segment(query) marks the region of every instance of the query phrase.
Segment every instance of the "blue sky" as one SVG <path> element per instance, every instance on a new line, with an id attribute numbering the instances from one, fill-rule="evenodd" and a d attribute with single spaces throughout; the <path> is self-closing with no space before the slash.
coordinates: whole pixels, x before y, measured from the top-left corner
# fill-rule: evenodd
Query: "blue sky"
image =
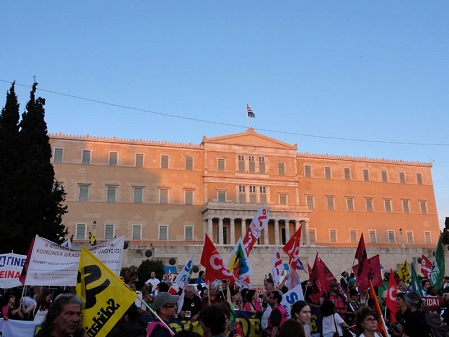
<path id="1" fill-rule="evenodd" d="M 449 1 L 415 1 L 183 1 L 4 1 L 0 2 L 1 21 L 0 48 L 0 88 L 3 94 L 0 105 L 4 106 L 6 92 L 14 79 L 23 112 L 34 76 L 39 84 L 37 93 L 46 99 L 46 119 L 49 131 L 69 134 L 200 143 L 203 135 L 209 137 L 245 131 L 247 125 L 246 104 L 251 106 L 257 117 L 249 122 L 258 132 L 298 146 L 298 152 L 431 162 L 440 226 L 449 214 L 449 113 Z"/>

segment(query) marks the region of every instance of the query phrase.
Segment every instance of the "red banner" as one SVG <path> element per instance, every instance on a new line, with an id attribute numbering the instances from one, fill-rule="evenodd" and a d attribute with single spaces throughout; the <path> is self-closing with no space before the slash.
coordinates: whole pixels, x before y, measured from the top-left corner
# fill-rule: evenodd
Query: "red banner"
<path id="1" fill-rule="evenodd" d="M 234 277 L 233 273 L 226 268 L 221 256 L 207 234 L 206 233 L 205 241 L 201 258 L 201 265 L 206 268 L 207 272 L 208 279 L 212 282 L 216 280 L 230 280 L 230 285 L 234 284 Z"/>

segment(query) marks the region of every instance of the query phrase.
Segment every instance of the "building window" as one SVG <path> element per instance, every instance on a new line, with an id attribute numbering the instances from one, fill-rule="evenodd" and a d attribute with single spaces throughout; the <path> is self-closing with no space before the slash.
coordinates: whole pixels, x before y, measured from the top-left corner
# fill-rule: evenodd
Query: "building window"
<path id="1" fill-rule="evenodd" d="M 416 176 L 417 180 L 417 184 L 422 185 L 422 175 L 421 173 L 417 173 Z"/>
<path id="2" fill-rule="evenodd" d="M 168 204 L 168 189 L 159 189 L 159 203 L 162 204 Z"/>
<path id="3" fill-rule="evenodd" d="M 63 162 L 63 149 L 61 148 L 55 148 L 54 153 L 54 160 L 52 160 L 56 163 L 60 163 Z"/>
<path id="4" fill-rule="evenodd" d="M 91 151 L 89 150 L 82 150 L 82 164 L 91 164 Z"/>
<path id="5" fill-rule="evenodd" d="M 259 187 L 260 197 L 260 203 L 265 204 L 266 204 L 267 200 L 266 191 L 266 186 L 261 186 Z"/>
<path id="6" fill-rule="evenodd" d="M 325 178 L 327 179 L 331 179 L 331 168 L 329 167 L 324 167 Z"/>
<path id="7" fill-rule="evenodd" d="M 246 189 L 244 185 L 239 185 L 239 202 L 242 203 L 246 203 Z"/>
<path id="8" fill-rule="evenodd" d="M 406 237 L 407 243 L 414 243 L 413 232 L 414 231 L 407 231 L 406 233 Z"/>
<path id="9" fill-rule="evenodd" d="M 330 242 L 337 242 L 337 233 L 336 229 L 331 229 L 330 228 L 329 233 Z"/>
<path id="10" fill-rule="evenodd" d="M 367 169 L 363 169 L 363 177 L 364 181 L 369 181 L 369 171 Z"/>
<path id="11" fill-rule="evenodd" d="M 116 200 L 116 194 L 117 190 L 116 186 L 107 186 L 107 202 L 115 202 Z"/>
<path id="12" fill-rule="evenodd" d="M 217 165 L 218 169 L 218 171 L 222 172 L 225 171 L 225 159 L 221 158 L 219 158 L 218 161 Z"/>
<path id="13" fill-rule="evenodd" d="M 169 156 L 165 155 L 162 155 L 161 158 L 161 168 L 168 169 L 169 165 Z"/>
<path id="14" fill-rule="evenodd" d="M 392 212 L 391 201 L 390 199 L 384 199 L 385 212 Z"/>
<path id="15" fill-rule="evenodd" d="M 255 173 L 255 163 L 254 156 L 248 156 L 249 162 L 249 173 Z"/>
<path id="16" fill-rule="evenodd" d="M 259 157 L 259 173 L 261 174 L 265 174 L 265 162 L 264 157 Z"/>
<path id="17" fill-rule="evenodd" d="M 279 195 L 279 204 L 284 205 L 288 204 L 287 203 L 287 194 L 282 193 L 280 194 Z"/>
<path id="18" fill-rule="evenodd" d="M 106 224 L 105 227 L 105 231 L 104 238 L 107 239 L 113 239 L 114 237 L 114 225 L 112 224 Z"/>
<path id="19" fill-rule="evenodd" d="M 396 242 L 395 237 L 395 232 L 393 231 L 388 231 L 388 242 L 390 243 L 394 243 Z"/>
<path id="20" fill-rule="evenodd" d="M 140 225 L 132 225 L 132 240 L 141 240 L 142 236 L 142 226 Z"/>
<path id="21" fill-rule="evenodd" d="M 388 181 L 387 171 L 381 171 L 382 182 L 387 183 L 385 182 L 389 182 Z"/>
<path id="22" fill-rule="evenodd" d="M 409 200 L 407 200 L 403 199 L 402 202 L 403 208 L 403 212 L 406 213 L 410 213 L 409 204 Z"/>
<path id="23" fill-rule="evenodd" d="M 373 199 L 369 198 L 367 198 L 365 199 L 366 203 L 366 209 L 368 212 L 372 212 L 373 210 Z"/>
<path id="24" fill-rule="evenodd" d="M 306 202 L 308 209 L 314 209 L 314 197 L 312 196 L 306 196 Z"/>
<path id="25" fill-rule="evenodd" d="M 376 243 L 377 241 L 376 231 L 374 230 L 370 230 L 369 233 L 369 238 L 371 243 Z"/>
<path id="26" fill-rule="evenodd" d="M 350 180 L 351 178 L 351 172 L 350 168 L 344 168 L 344 176 L 345 180 Z"/>
<path id="27" fill-rule="evenodd" d="M 133 190 L 133 202 L 136 203 L 142 203 L 143 201 L 143 187 L 134 187 Z"/>
<path id="28" fill-rule="evenodd" d="M 193 170 L 193 158 L 191 157 L 186 157 L 185 160 L 185 169 L 188 170 Z"/>
<path id="29" fill-rule="evenodd" d="M 304 168 L 304 176 L 307 178 L 311 178 L 311 166 L 309 165 L 305 165 Z"/>
<path id="30" fill-rule="evenodd" d="M 333 210 L 335 209 L 334 202 L 334 197 L 328 196 L 327 198 L 326 196 L 327 204 L 327 209 L 329 210 Z"/>
<path id="31" fill-rule="evenodd" d="M 425 231 L 424 234 L 425 243 L 432 243 L 431 240 L 431 233 L 429 231 Z"/>
<path id="32" fill-rule="evenodd" d="M 193 205 L 193 190 L 185 190 L 184 193 L 185 202 L 183 203 L 186 205 Z"/>
<path id="33" fill-rule="evenodd" d="M 217 194 L 218 202 L 226 202 L 226 191 L 218 191 Z"/>
<path id="34" fill-rule="evenodd" d="M 257 202 L 256 197 L 256 186 L 249 186 L 250 198 L 250 203 L 255 203 Z"/>
<path id="35" fill-rule="evenodd" d="M 427 202 L 424 200 L 419 200 L 421 213 L 423 214 L 427 214 Z"/>
<path id="36" fill-rule="evenodd" d="M 117 166 L 118 164 L 118 153 L 116 152 L 110 152 L 109 155 L 109 166 Z"/>
<path id="37" fill-rule="evenodd" d="M 76 227 L 76 233 L 75 238 L 79 240 L 84 240 L 86 237 L 86 224 L 77 224 Z"/>
<path id="38" fill-rule="evenodd" d="M 309 228 L 309 231 L 310 243 L 315 243 L 316 241 L 316 229 L 314 228 Z"/>
<path id="39" fill-rule="evenodd" d="M 193 239 L 193 227 L 191 226 L 185 226 L 184 229 L 184 239 L 187 241 L 192 241 Z"/>
<path id="40" fill-rule="evenodd" d="M 281 175 L 285 175 L 285 167 L 284 163 L 278 163 L 278 174 Z"/>
<path id="41" fill-rule="evenodd" d="M 139 168 L 143 167 L 143 164 L 144 158 L 143 154 L 136 154 L 135 157 L 135 166 Z"/>
<path id="42" fill-rule="evenodd" d="M 168 240 L 168 226 L 162 225 L 160 225 L 159 228 L 159 240 Z"/>
<path id="43" fill-rule="evenodd" d="M 348 197 L 346 198 L 347 206 L 347 210 L 350 211 L 354 211 L 354 198 L 352 197 Z"/>
<path id="44" fill-rule="evenodd" d="M 245 171 L 245 162 L 244 155 L 238 155 L 238 163 L 239 173 L 244 173 Z"/>
<path id="45" fill-rule="evenodd" d="M 357 235 L 356 230 L 349 230 L 350 242 L 357 242 Z"/>
<path id="46" fill-rule="evenodd" d="M 405 182 L 405 173 L 403 172 L 399 172 L 400 183 L 404 184 Z"/>
<path id="47" fill-rule="evenodd" d="M 88 201 L 89 199 L 89 185 L 79 185 L 79 201 Z"/>

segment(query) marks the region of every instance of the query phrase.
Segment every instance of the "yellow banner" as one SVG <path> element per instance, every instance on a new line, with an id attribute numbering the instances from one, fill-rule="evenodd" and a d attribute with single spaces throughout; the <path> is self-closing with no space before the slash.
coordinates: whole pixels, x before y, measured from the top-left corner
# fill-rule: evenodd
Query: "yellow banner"
<path id="1" fill-rule="evenodd" d="M 81 252 L 77 279 L 76 290 L 77 295 L 81 297 L 84 303 L 84 308 L 82 312 L 83 318 L 83 325 L 86 332 L 90 337 L 105 337 L 127 310 L 137 297 L 137 294 L 129 288 L 120 280 L 118 276 L 114 273 L 86 248 L 83 246 Z"/>
<path id="2" fill-rule="evenodd" d="M 406 282 L 408 282 L 410 279 L 411 277 L 409 265 L 406 260 L 404 263 L 405 264 L 401 264 L 398 269 L 397 272 L 398 276 L 404 280 Z"/>

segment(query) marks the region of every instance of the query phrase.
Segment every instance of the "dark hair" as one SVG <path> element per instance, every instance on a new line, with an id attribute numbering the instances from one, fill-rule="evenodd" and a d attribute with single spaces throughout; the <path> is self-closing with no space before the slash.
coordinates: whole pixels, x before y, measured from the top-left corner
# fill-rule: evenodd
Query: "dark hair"
<path id="1" fill-rule="evenodd" d="M 361 324 L 366 317 L 371 316 L 376 317 L 374 318 L 379 319 L 379 316 L 377 312 L 370 307 L 366 306 L 361 307 L 356 313 L 356 323 L 359 330 L 359 331 L 363 331 L 364 330 Z"/>
<path id="2" fill-rule="evenodd" d="M 280 304 L 282 300 L 282 296 L 283 297 L 281 293 L 279 291 L 275 290 L 276 291 L 272 291 L 271 294 L 273 297 L 273 299 L 277 299 L 278 303 Z"/>
<path id="3" fill-rule="evenodd" d="M 280 336 L 285 337 L 305 337 L 305 334 L 303 325 L 297 321 L 293 319 L 289 319 L 283 323 L 280 328 Z"/>
<path id="4" fill-rule="evenodd" d="M 199 273 L 199 277 L 202 277 L 203 276 L 205 271 L 200 271 Z"/>
<path id="5" fill-rule="evenodd" d="M 168 292 L 170 288 L 170 287 L 167 283 L 163 282 L 162 282 L 158 284 L 158 292 Z"/>
<path id="6" fill-rule="evenodd" d="M 59 316 L 64 308 L 68 304 L 76 304 L 80 305 L 81 310 L 82 309 L 83 303 L 80 297 L 74 294 L 70 293 L 65 293 L 58 295 L 49 309 L 45 321 L 42 323 L 42 327 L 46 329 L 51 332 L 53 330 L 54 324 L 55 319 Z"/>
<path id="7" fill-rule="evenodd" d="M 420 296 L 415 292 L 414 291 L 410 291 L 406 293 L 405 298 L 406 303 L 417 309 L 421 309 L 422 300 Z"/>
<path id="8" fill-rule="evenodd" d="M 207 307 L 201 310 L 199 314 L 199 319 L 205 326 L 211 330 L 211 334 L 214 335 L 222 334 L 225 330 L 226 319 L 225 315 L 219 307 L 212 305 L 214 306 Z"/>
<path id="9" fill-rule="evenodd" d="M 42 289 L 42 291 L 40 295 L 39 296 L 37 303 L 37 307 L 41 310 L 45 310 L 49 308 L 50 305 L 51 304 L 46 301 L 46 297 L 51 294 L 50 290 L 45 288 L 46 289 Z"/>
<path id="10" fill-rule="evenodd" d="M 135 280 L 134 283 L 136 287 L 136 290 L 140 290 L 139 291 L 144 287 L 145 283 L 143 280 Z"/>
<path id="11" fill-rule="evenodd" d="M 246 296 L 250 289 L 246 288 L 243 288 L 241 291 L 241 296 L 244 301 L 246 301 Z"/>
<path id="12" fill-rule="evenodd" d="M 125 313 L 126 314 L 128 315 L 128 319 L 131 320 L 135 320 L 137 319 L 139 315 L 138 314 L 138 309 L 134 302 L 131 305 Z"/>
<path id="13" fill-rule="evenodd" d="M 246 301 L 250 302 L 252 301 L 252 297 L 256 294 L 256 290 L 254 289 L 250 289 L 246 294 Z"/>
<path id="14" fill-rule="evenodd" d="M 229 320 L 231 313 L 231 311 L 230 304 L 227 302 L 223 302 L 215 304 L 224 314 Z"/>
<path id="15" fill-rule="evenodd" d="M 322 314 L 322 315 L 326 317 L 334 314 L 335 312 L 335 307 L 333 302 L 328 300 L 325 300 L 320 307 L 320 311 Z"/>
<path id="16" fill-rule="evenodd" d="M 309 304 L 302 300 L 298 300 L 300 301 L 296 301 L 291 307 L 291 318 L 295 319 L 295 313 L 299 313 L 305 306 L 309 306 Z"/>
<path id="17" fill-rule="evenodd" d="M 396 296 L 397 299 L 398 297 L 405 301 L 405 293 L 397 293 Z"/>
<path id="18" fill-rule="evenodd" d="M 268 283 L 272 285 L 273 285 L 274 288 L 274 281 L 272 280 L 273 279 L 267 278 L 263 281 Z"/>

